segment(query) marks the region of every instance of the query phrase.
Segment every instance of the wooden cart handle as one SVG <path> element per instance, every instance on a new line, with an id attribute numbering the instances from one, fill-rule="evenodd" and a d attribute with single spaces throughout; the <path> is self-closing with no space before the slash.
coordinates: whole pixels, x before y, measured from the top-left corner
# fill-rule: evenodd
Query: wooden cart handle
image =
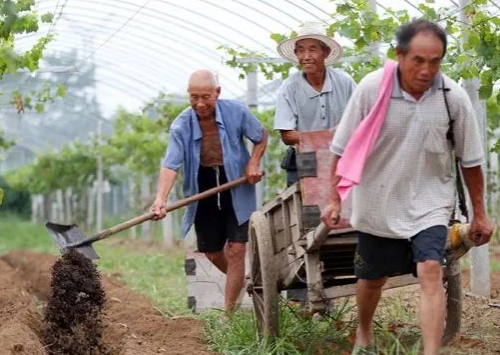
<path id="1" fill-rule="evenodd" d="M 326 239 L 330 231 L 330 228 L 326 226 L 322 221 L 314 230 L 312 233 L 313 233 L 312 238 L 308 240 L 308 244 L 306 249 L 308 253 L 314 252 L 318 250 L 322 246 Z"/>

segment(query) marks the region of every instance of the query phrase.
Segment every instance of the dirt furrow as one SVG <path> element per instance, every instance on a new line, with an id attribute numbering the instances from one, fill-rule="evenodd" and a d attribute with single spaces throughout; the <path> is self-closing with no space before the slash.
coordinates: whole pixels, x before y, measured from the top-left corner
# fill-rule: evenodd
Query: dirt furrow
<path id="1" fill-rule="evenodd" d="M 182 355 L 186 354 L 201 355 L 209 355 L 201 335 L 202 322 L 191 318 L 167 319 L 158 312 L 147 298 L 131 291 L 122 283 L 104 276 L 102 282 L 107 298 L 104 308 L 103 325 L 103 340 L 110 355 L 138 355 L 161 354 Z M 35 355 L 48 355 L 47 345 L 42 342 L 44 329 L 43 316 L 44 306 L 50 294 L 51 269 L 56 259 L 54 256 L 23 250 L 18 250 L 2 256 L 0 260 L 0 355 L 22 354 Z"/>

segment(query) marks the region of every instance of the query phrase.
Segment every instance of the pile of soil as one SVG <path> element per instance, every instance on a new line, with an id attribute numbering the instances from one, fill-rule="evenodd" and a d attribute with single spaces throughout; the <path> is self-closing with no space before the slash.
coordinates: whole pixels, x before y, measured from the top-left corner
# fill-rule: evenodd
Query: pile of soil
<path id="1" fill-rule="evenodd" d="M 66 354 L 79 355 L 110 354 L 102 340 L 103 323 L 102 318 L 102 311 L 105 301 L 105 294 L 101 282 L 100 276 L 94 263 L 81 254 L 71 249 L 55 262 L 52 273 L 51 292 L 45 311 L 45 319 L 44 340 L 50 355 Z"/>
<path id="2" fill-rule="evenodd" d="M 155 309 L 150 300 L 129 290 L 126 285 L 109 277 L 103 276 L 101 282 L 106 295 L 101 320 L 102 329 L 101 348 L 94 346 L 95 354 L 119 355 L 145 355 L 158 354 L 181 355 L 209 355 L 213 353 L 207 351 L 202 335 L 203 325 L 201 321 L 191 318 L 167 319 Z M 44 341 L 44 327 L 43 316 L 51 294 L 51 270 L 57 258 L 53 256 L 24 250 L 20 250 L 3 255 L 0 259 L 0 355 L 50 355 L 49 350 L 52 346 Z M 92 293 L 95 302 L 98 293 L 89 292 L 96 289 L 95 284 L 87 292 Z M 73 352 L 69 353 L 61 352 L 57 355 L 70 354 L 75 355 L 80 353 Z M 61 261 L 62 266 L 66 265 L 65 261 Z"/>

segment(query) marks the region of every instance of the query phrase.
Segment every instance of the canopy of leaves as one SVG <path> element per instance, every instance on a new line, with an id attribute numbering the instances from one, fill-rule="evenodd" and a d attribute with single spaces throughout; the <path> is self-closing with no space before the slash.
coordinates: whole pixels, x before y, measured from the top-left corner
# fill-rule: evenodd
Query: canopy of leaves
<path id="1" fill-rule="evenodd" d="M 36 4 L 34 0 L 2 0 L 0 3 L 0 81 L 6 73 L 14 74 L 20 69 L 25 69 L 31 72 L 37 69 L 44 50 L 53 37 L 51 35 L 42 37 L 34 44 L 32 48 L 23 53 L 17 53 L 14 51 L 15 45 L 15 35 L 31 33 L 38 31 L 39 27 L 39 21 L 48 23 L 52 21 L 52 14 L 45 14 L 39 17 L 36 11 L 32 11 L 32 7 Z M 0 131 L 0 158 L 2 148 L 7 148 L 7 142 Z M 17 93 L 17 99 L 13 100 L 19 111 L 23 108 L 22 100 Z M 2 200 L 3 192 L 0 188 L 0 205 Z"/>
<path id="2" fill-rule="evenodd" d="M 34 72 L 39 68 L 39 64 L 48 43 L 54 39 L 54 35 L 48 35 L 40 37 L 32 47 L 24 52 L 19 53 L 15 51 L 15 35 L 34 33 L 38 31 L 40 22 L 45 23 L 49 23 L 53 20 L 53 16 L 50 12 L 40 15 L 32 9 L 35 4 L 35 0 L 5 0 L 0 3 L 0 80 L 7 74 L 15 74 L 20 70 L 24 70 L 30 72 Z M 29 109 L 35 108 L 37 112 L 43 111 L 45 102 L 52 101 L 57 97 L 63 97 L 65 93 L 64 86 L 60 85 L 53 92 L 47 84 L 38 92 L 34 91 L 26 92 L 13 91 L 12 96 L 11 103 L 16 106 L 18 113 L 24 112 L 24 108 Z"/>
<path id="3" fill-rule="evenodd" d="M 39 21 L 46 22 L 52 22 L 52 14 L 45 14 L 40 17 L 32 8 L 35 4 L 35 0 L 3 0 L 0 4 L 0 80 L 5 73 L 15 73 L 17 70 L 25 68 L 31 72 L 37 69 L 44 50 L 47 44 L 52 40 L 53 36 L 43 36 L 34 44 L 32 48 L 23 53 L 14 53 L 15 35 L 31 33 L 38 31 L 39 27 Z"/>
<path id="4" fill-rule="evenodd" d="M 2 152 L 6 150 L 14 144 L 15 143 L 11 140 L 6 139 L 2 130 L 0 128 L 0 158 L 2 153 Z"/>
<path id="5" fill-rule="evenodd" d="M 481 99 L 487 99 L 494 96 L 496 101 L 500 104 L 500 92 L 493 93 L 494 84 L 500 80 L 500 21 L 498 9 L 491 0 L 473 0 L 463 8 L 462 14 L 449 2 L 449 7 L 440 7 L 431 0 L 414 2 L 423 17 L 439 22 L 446 30 L 450 38 L 446 57 L 442 67 L 445 72 L 456 80 L 478 78 L 481 82 L 479 93 Z M 368 73 L 380 67 L 384 57 L 395 58 L 394 34 L 397 27 L 411 19 L 409 12 L 405 10 L 395 11 L 390 9 L 373 12 L 369 1 L 361 0 L 335 0 L 336 8 L 331 24 L 327 29 L 327 33 L 332 36 L 335 34 L 350 40 L 351 45 L 344 46 L 344 56 L 352 59 L 335 65 L 340 66 L 358 81 Z M 230 55 L 229 65 L 241 69 L 241 77 L 255 68 L 255 64 L 242 63 L 236 59 L 248 57 L 262 58 L 266 56 L 244 48 L 221 47 Z M 292 64 L 259 63 L 259 70 L 269 78 L 278 75 L 284 78 L 288 75 Z M 274 33 L 270 37 L 278 43 L 287 38 L 293 38 L 297 34 L 293 32 L 289 34 Z"/>
<path id="6" fill-rule="evenodd" d="M 11 213 L 16 213 L 14 214 L 20 215 L 26 218 L 30 218 L 31 206 L 30 194 L 26 191 L 15 191 L 10 188 L 6 183 L 4 178 L 0 175 L 0 186 L 4 191 L 3 205 L 0 211 L 0 216 Z"/>
<path id="7" fill-rule="evenodd" d="M 169 137 L 169 128 L 173 120 L 186 108 L 187 104 L 161 104 L 156 100 L 151 104 L 146 105 L 147 111 L 157 117 L 152 118 L 143 113 L 132 113 L 122 109 L 117 112 L 112 135 L 99 143 L 96 138 L 89 145 L 77 142 L 67 145 L 57 152 L 50 152 L 38 156 L 34 163 L 10 172 L 6 174 L 6 180 L 9 186 L 20 191 L 27 191 L 33 194 L 45 194 L 71 187 L 73 192 L 79 194 L 95 180 L 98 154 L 102 156 L 104 164 L 104 177 L 109 180 L 116 180 L 120 178 L 114 173 L 118 170 L 125 171 L 127 176 L 137 179 L 142 175 L 153 175 L 158 173 L 161 159 L 167 146 Z M 279 166 L 285 147 L 282 143 L 278 132 L 273 129 L 274 110 L 268 110 L 263 112 L 254 112 L 270 133 L 264 166 L 266 173 L 265 199 L 270 200 L 286 187 L 286 182 L 282 171 Z"/>
<path id="8" fill-rule="evenodd" d="M 0 162 L 1 162 L 4 151 L 6 150 L 14 144 L 15 143 L 11 140 L 6 139 L 2 130 L 0 130 Z M 4 195 L 4 192 L 1 187 L 0 190 L 0 206 L 2 203 Z"/>
<path id="9" fill-rule="evenodd" d="M 488 128 L 491 132 L 499 127 L 500 127 L 500 103 L 498 103 L 495 97 L 492 97 L 488 99 L 486 103 L 488 116 Z"/>
<path id="10" fill-rule="evenodd" d="M 104 169 L 103 173 L 105 178 L 112 181 L 118 179 L 114 171 L 126 169 L 129 176 L 137 177 L 143 174 L 152 175 L 158 172 L 160 164 L 160 160 L 164 153 L 168 140 L 168 129 L 172 121 L 187 105 L 181 105 L 166 104 L 157 106 L 159 118 L 153 119 L 141 113 L 131 113 L 119 108 L 114 124 L 113 134 L 101 142 L 96 138 L 87 144 L 76 141 L 64 146 L 58 152 L 52 151 L 39 155 L 34 163 L 7 173 L 5 177 L 9 186 L 20 191 L 27 191 L 33 194 L 46 194 L 61 189 L 72 188 L 74 193 L 79 194 L 92 183 L 96 176 L 98 155 L 102 156 Z"/>
<path id="11" fill-rule="evenodd" d="M 20 191 L 27 191 L 33 194 L 38 194 L 49 193 L 59 189 L 65 189 L 71 187 L 77 194 L 84 189 L 92 182 L 97 170 L 97 145 L 94 143 L 87 145 L 77 141 L 62 147 L 58 152 L 52 151 L 38 156 L 33 164 L 27 165 L 13 171 L 6 173 L 5 177 L 9 186 Z M 105 172 L 109 177 L 109 170 Z"/>
<path id="12" fill-rule="evenodd" d="M 117 164 L 125 167 L 131 172 L 137 175 L 142 174 L 149 175 L 153 175 L 158 172 L 160 165 L 160 160 L 164 153 L 168 142 L 168 133 L 170 125 L 177 115 L 185 109 L 187 105 L 177 105 L 170 103 L 153 106 L 147 108 L 153 108 L 156 118 L 155 120 L 143 113 L 131 113 L 124 110 L 120 109 L 115 120 L 113 135 L 108 139 L 103 147 L 103 153 L 107 164 Z"/>

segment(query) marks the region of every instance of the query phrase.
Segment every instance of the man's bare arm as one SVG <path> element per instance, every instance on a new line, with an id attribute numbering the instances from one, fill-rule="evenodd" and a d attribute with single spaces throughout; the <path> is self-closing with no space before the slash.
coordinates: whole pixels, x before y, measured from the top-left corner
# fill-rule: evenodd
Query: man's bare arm
<path id="1" fill-rule="evenodd" d="M 333 155 L 331 163 L 330 180 L 330 202 L 328 206 L 322 211 L 322 215 L 321 219 L 327 226 L 331 228 L 335 228 L 335 225 L 340 221 L 341 205 L 341 199 L 339 195 L 337 190 L 337 186 L 340 180 L 340 177 L 336 175 L 336 171 L 338 162 L 341 157 L 337 155 Z"/>
<path id="2" fill-rule="evenodd" d="M 155 219 L 160 219 L 166 217 L 166 201 L 175 181 L 177 175 L 177 171 L 168 168 L 162 167 L 159 176 L 157 184 L 157 190 L 155 200 L 150 208 L 150 211 L 155 213 Z"/>
<path id="3" fill-rule="evenodd" d="M 282 141 L 287 145 L 291 145 L 292 146 L 300 143 L 300 132 L 296 130 L 281 130 L 280 133 Z"/>
<path id="4" fill-rule="evenodd" d="M 251 158 L 251 159 L 255 159 L 259 161 L 259 163 L 264 153 L 267 146 L 268 137 L 268 133 L 266 129 L 263 129 L 263 136 L 261 142 L 254 144 L 252 151 Z"/>
<path id="5" fill-rule="evenodd" d="M 462 171 L 465 183 L 467 187 L 473 210 L 473 218 L 471 225 L 470 237 L 478 246 L 489 242 L 493 229 L 493 225 L 487 215 L 484 200 L 484 177 L 482 171 L 481 166 L 474 166 L 476 167 L 466 168 L 462 167 Z"/>
<path id="6" fill-rule="evenodd" d="M 254 184 L 260 181 L 263 175 L 262 170 L 261 172 L 260 165 L 261 159 L 265 151 L 267 144 L 268 134 L 267 130 L 263 129 L 263 136 L 261 142 L 254 144 L 251 155 L 250 159 L 247 164 L 245 175 L 250 183 Z"/>

